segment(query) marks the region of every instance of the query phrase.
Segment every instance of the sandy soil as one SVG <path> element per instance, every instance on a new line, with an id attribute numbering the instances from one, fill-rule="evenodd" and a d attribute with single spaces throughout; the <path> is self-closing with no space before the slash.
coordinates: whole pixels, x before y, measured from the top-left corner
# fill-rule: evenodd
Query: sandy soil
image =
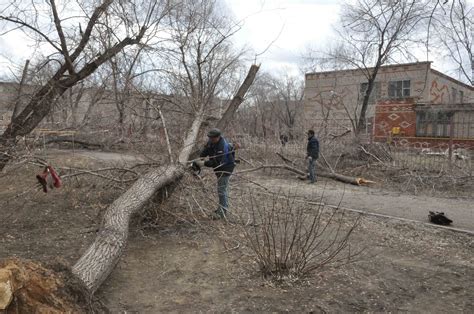
<path id="1" fill-rule="evenodd" d="M 299 282 L 279 284 L 260 276 L 252 254 L 243 236 L 242 226 L 204 219 L 192 224 L 170 217 L 151 229 L 142 224 L 133 226 L 126 252 L 114 272 L 97 293 L 112 312 L 154 313 L 161 312 L 294 312 L 402 311 L 440 313 L 453 312 L 474 312 L 474 236 L 432 228 L 423 225 L 373 217 L 364 217 L 351 242 L 354 248 L 365 248 L 365 253 L 358 262 L 339 268 L 326 268 Z M 34 191 L 34 175 L 39 168 L 31 166 L 15 171 L 14 179 L 10 176 L 0 176 L 0 235 L 0 258 L 15 256 L 51 263 L 60 258 L 71 265 L 93 240 L 104 209 L 121 192 L 109 185 L 86 177 L 70 180 L 62 189 L 46 194 Z M 177 214 L 185 216 L 187 208 L 177 198 L 169 200 Z M 367 201 L 375 196 L 363 189 L 354 191 L 353 200 L 347 203 L 354 205 L 363 194 Z M 377 203 L 394 202 L 398 205 L 404 197 L 386 194 L 393 198 L 378 199 Z M 270 187 L 281 184 L 283 188 L 294 187 L 293 183 L 286 185 L 285 180 L 267 181 Z M 78 160 L 64 157 L 60 159 L 62 165 L 77 166 Z M 236 179 L 233 187 L 234 205 L 242 194 L 237 193 Z M 318 197 L 312 190 L 319 188 L 302 186 L 301 190 Z M 209 188 L 213 191 L 213 177 L 208 177 Z M 432 204 L 438 204 L 440 199 L 427 199 Z M 414 200 L 410 197 L 402 201 L 408 204 Z M 185 190 L 175 191 L 184 194 Z M 451 200 L 442 199 L 450 204 Z"/>

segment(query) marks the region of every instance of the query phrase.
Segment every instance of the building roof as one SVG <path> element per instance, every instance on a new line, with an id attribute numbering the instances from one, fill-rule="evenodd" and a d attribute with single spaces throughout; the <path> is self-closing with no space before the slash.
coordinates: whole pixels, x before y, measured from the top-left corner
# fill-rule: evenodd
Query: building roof
<path id="1" fill-rule="evenodd" d="M 405 63 L 401 64 L 393 64 L 385 65 L 381 66 L 381 69 L 391 68 L 398 67 L 403 67 L 417 65 L 426 65 L 430 66 L 432 62 L 433 61 L 424 61 L 422 62 Z M 306 76 L 311 75 L 331 74 L 332 73 L 341 73 L 346 72 L 361 71 L 361 68 L 353 68 L 349 69 L 335 70 L 326 71 L 314 72 L 310 72 L 305 74 Z M 367 70 L 373 69 L 375 67 L 369 67 L 371 68 L 367 68 Z"/>
<path id="2" fill-rule="evenodd" d="M 399 64 L 394 64 L 384 65 L 379 68 L 381 69 L 385 69 L 403 67 L 414 66 L 418 65 L 421 66 L 429 66 L 430 72 L 443 77 L 444 78 L 464 87 L 474 92 L 474 86 L 469 85 L 437 70 L 431 68 L 432 61 L 424 61 L 422 62 L 405 63 Z M 353 69 L 334 70 L 328 71 L 314 72 L 310 72 L 305 74 L 306 77 L 313 75 L 325 75 L 338 73 L 351 72 L 360 72 L 363 70 L 360 68 L 351 68 Z M 368 70 L 375 69 L 371 67 L 366 69 Z"/>

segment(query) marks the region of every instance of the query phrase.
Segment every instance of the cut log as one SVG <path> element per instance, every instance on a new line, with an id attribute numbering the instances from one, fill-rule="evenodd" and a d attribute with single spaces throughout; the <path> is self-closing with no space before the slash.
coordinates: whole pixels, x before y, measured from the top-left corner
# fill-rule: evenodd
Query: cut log
<path id="1" fill-rule="evenodd" d="M 322 172 L 319 173 L 317 173 L 318 176 L 333 179 L 338 181 L 355 185 L 362 185 L 376 183 L 373 181 L 371 181 L 363 178 L 347 176 L 335 173 Z"/>

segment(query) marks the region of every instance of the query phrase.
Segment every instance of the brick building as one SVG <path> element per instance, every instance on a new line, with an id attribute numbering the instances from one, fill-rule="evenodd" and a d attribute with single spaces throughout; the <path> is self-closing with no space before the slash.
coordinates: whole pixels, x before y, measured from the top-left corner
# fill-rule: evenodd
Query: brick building
<path id="1" fill-rule="evenodd" d="M 422 62 L 405 64 L 384 66 L 379 70 L 369 104 L 367 112 L 367 133 L 374 141 L 396 141 L 402 144 L 407 145 L 411 143 L 422 146 L 431 146 L 435 143 L 446 142 L 451 137 L 455 138 L 456 142 L 474 146 L 474 88 L 431 68 L 431 62 Z M 337 133 L 341 129 L 351 129 L 353 122 L 357 119 L 367 85 L 367 78 L 360 69 L 310 73 L 306 74 L 305 97 L 305 126 L 319 130 L 328 129 L 333 133 Z"/>

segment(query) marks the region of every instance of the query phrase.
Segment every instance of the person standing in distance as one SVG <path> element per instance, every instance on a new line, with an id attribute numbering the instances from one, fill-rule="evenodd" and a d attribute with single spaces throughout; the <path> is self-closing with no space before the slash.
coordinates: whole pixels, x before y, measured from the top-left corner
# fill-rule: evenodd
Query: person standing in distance
<path id="1" fill-rule="evenodd" d="M 316 160 L 318 159 L 319 155 L 319 142 L 317 138 L 315 137 L 315 133 L 312 129 L 307 132 L 308 139 L 307 148 L 307 155 L 306 157 L 308 161 L 308 171 L 309 175 L 310 183 L 314 183 L 318 180 L 316 178 L 315 168 Z"/>

